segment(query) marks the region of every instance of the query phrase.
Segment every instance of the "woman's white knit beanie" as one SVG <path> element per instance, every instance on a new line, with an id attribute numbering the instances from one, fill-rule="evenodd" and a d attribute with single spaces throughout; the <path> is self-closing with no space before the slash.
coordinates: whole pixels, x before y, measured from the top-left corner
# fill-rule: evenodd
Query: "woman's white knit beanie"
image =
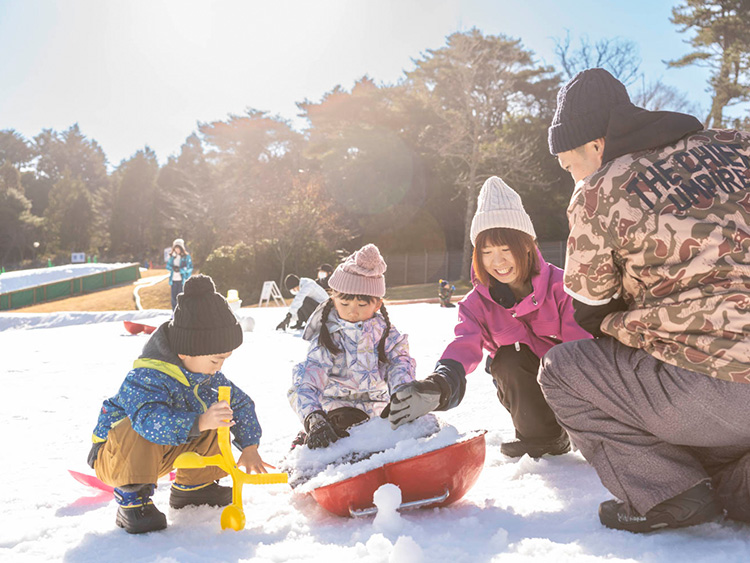
<path id="1" fill-rule="evenodd" d="M 477 209 L 472 220 L 470 235 L 471 241 L 474 246 L 478 234 L 486 230 L 494 228 L 506 228 L 518 230 L 528 234 L 535 239 L 536 235 L 533 225 L 529 216 L 525 211 L 520 196 L 500 178 L 496 176 L 492 176 L 485 181 L 478 197 Z"/>

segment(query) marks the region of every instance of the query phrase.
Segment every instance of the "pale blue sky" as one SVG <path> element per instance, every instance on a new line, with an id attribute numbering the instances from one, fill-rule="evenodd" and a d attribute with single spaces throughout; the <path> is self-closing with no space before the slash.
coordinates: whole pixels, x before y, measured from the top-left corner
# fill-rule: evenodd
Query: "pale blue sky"
<path id="1" fill-rule="evenodd" d="M 659 79 L 684 91 L 705 110 L 709 105 L 704 68 L 668 69 L 661 61 L 678 57 L 690 49 L 669 19 L 675 0 L 466 0 L 40 0 L 0 0 L 0 129 L 15 129 L 30 139 L 46 127 L 61 131 L 77 122 L 85 135 L 98 141 L 113 166 L 148 144 L 163 162 L 179 148 L 198 123 L 222 119 L 252 107 L 295 120 L 297 100 L 316 100 L 338 84 L 349 90 L 356 79 L 366 74 L 378 82 L 394 84 L 424 51 L 441 47 L 449 33 L 476 27 L 486 34 L 502 33 L 517 38 L 543 62 L 554 64 L 554 37 L 563 37 L 568 29 L 574 39 L 585 33 L 594 41 L 604 37 L 622 37 L 638 43 L 643 69 L 649 79 Z"/>

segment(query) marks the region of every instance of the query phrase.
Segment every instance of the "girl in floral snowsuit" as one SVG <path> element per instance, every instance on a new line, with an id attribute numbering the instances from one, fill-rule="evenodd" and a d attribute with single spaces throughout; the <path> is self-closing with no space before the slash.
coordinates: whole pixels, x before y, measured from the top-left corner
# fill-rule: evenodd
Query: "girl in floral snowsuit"
<path id="1" fill-rule="evenodd" d="M 309 321 L 303 337 L 311 342 L 306 359 L 294 368 L 292 386 L 287 394 L 290 403 L 304 425 L 305 433 L 301 433 L 295 444 L 305 443 L 311 448 L 325 447 L 348 434 L 347 428 L 381 414 L 396 389 L 415 378 L 415 362 L 409 354 L 407 336 L 399 333 L 391 324 L 384 304 L 386 264 L 375 245 L 369 244 L 350 256 L 334 272 L 328 281 L 333 296 L 316 310 Z"/>

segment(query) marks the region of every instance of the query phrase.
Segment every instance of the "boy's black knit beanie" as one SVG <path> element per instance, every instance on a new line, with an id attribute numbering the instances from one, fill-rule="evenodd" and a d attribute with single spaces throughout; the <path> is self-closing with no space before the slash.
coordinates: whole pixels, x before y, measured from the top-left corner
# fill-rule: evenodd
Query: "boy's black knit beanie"
<path id="1" fill-rule="evenodd" d="M 237 319 L 223 296 L 216 292 L 213 280 L 208 276 L 198 274 L 191 277 L 185 282 L 183 292 L 177 296 L 177 304 L 168 327 L 168 337 L 173 353 L 191 356 L 198 356 L 220 354 L 232 351 L 243 343 L 243 333 Z"/>
<path id="2" fill-rule="evenodd" d="M 557 108 L 551 125 L 548 130 L 548 140 L 550 152 L 554 155 L 574 149 L 596 139 L 605 137 L 607 130 L 611 109 L 618 105 L 625 104 L 632 105 L 625 86 L 607 71 L 601 68 L 591 68 L 578 73 L 559 90 L 557 97 Z"/>

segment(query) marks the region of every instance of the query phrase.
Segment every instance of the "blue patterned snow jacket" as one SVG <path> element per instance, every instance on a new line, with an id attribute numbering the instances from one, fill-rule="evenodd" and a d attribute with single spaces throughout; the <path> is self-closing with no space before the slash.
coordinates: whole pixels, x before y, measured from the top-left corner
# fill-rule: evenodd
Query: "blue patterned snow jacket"
<path id="1" fill-rule="evenodd" d="M 183 283 L 184 284 L 192 274 L 193 270 L 191 255 L 184 252 L 181 256 L 180 265 L 178 269 Z M 170 286 L 173 285 L 173 278 L 175 270 L 174 262 L 175 256 L 170 254 L 170 255 L 166 263 L 166 267 L 169 272 L 169 276 L 168 281 Z"/>
<path id="2" fill-rule="evenodd" d="M 340 319 L 334 307 L 330 312 L 327 325 L 334 344 L 342 351 L 334 356 L 318 341 L 323 305 L 322 303 L 311 316 L 303 337 L 311 342 L 305 361 L 295 366 L 292 377 L 292 385 L 287 395 L 291 405 L 303 423 L 307 415 L 319 409 L 327 412 L 340 407 L 355 407 L 365 412 L 371 417 L 379 415 L 390 400 L 390 395 L 400 386 L 415 379 L 415 362 L 409 354 L 408 339 L 391 326 L 385 347 L 388 363 L 379 364 L 377 348 L 386 325 L 385 320 L 379 313 L 367 321 L 353 323 Z"/>
<path id="3" fill-rule="evenodd" d="M 117 394 L 103 402 L 93 437 L 94 443 L 106 441 L 110 429 L 128 417 L 134 430 L 145 439 L 157 444 L 174 446 L 186 443 L 200 435 L 198 428 L 198 417 L 212 404 L 218 401 L 218 386 L 231 386 L 231 406 L 236 423 L 231 429 L 235 444 L 239 449 L 258 444 L 261 436 L 261 429 L 256 416 L 254 401 L 220 372 L 210 375 L 195 373 L 186 370 L 177 356 L 171 351 L 167 337 L 168 323 L 164 323 L 154 333 L 146 344 L 141 355 L 125 378 Z"/>

